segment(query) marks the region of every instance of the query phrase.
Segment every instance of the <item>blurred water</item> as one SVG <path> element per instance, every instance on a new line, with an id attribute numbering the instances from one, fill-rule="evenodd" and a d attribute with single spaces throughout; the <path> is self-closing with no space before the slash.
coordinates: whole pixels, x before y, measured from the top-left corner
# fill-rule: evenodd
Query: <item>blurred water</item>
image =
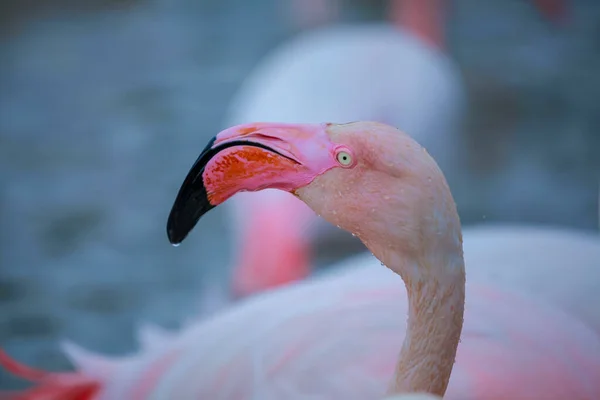
<path id="1" fill-rule="evenodd" d="M 0 345 L 15 356 L 34 365 L 54 369 L 69 367 L 58 349 L 57 340 L 66 337 L 95 350 L 117 355 L 135 349 L 134 328 L 139 321 L 153 321 L 170 327 L 200 312 L 199 295 L 205 285 L 225 281 L 228 258 L 228 232 L 220 209 L 210 212 L 184 245 L 176 249 L 168 244 L 165 231 L 166 217 L 183 177 L 208 138 L 220 129 L 228 102 L 241 80 L 262 55 L 293 32 L 281 17 L 281 2 L 233 0 L 132 1 L 87 12 L 64 12 L 18 23 L 0 39 Z M 540 20 L 528 2 L 459 0 L 449 27 L 451 50 L 465 75 L 472 106 L 468 132 L 472 145 L 473 186 L 456 196 L 465 223 L 496 219 L 550 222 L 590 229 L 597 226 L 600 134 L 600 77 L 600 6 L 594 0 L 577 2 L 569 27 L 554 27 Z M 347 20 L 378 16 L 378 11 L 359 2 L 348 2 Z M 529 173 L 492 174 L 493 168 L 504 163 L 513 166 L 530 165 Z M 506 196 L 501 187 L 510 183 L 524 192 L 522 198 Z M 541 172 L 548 171 L 565 189 L 557 193 Z M 0 378 L 0 388 L 15 384 L 3 374 Z M 507 205 L 492 212 L 487 205 L 491 202 Z M 528 205 L 515 212 L 515 202 Z"/>

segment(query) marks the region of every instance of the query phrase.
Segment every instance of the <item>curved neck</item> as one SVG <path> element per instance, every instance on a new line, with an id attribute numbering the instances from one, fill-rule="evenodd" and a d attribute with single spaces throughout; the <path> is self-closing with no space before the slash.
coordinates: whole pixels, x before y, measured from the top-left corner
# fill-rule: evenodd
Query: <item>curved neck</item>
<path id="1" fill-rule="evenodd" d="M 409 31 L 430 45 L 443 50 L 445 46 L 444 35 L 444 13 L 442 7 L 445 0 L 391 0 L 391 18 L 393 23 Z"/>
<path id="2" fill-rule="evenodd" d="M 464 309 L 465 291 L 465 277 L 464 270 L 452 277 L 447 277 L 442 281 L 431 278 L 407 284 L 408 304 L 408 319 L 406 336 L 401 350 L 393 381 L 390 387 L 390 394 L 410 392 L 425 392 L 441 396 L 445 394 L 455 360 L 457 348 L 462 330 Z"/>
<path id="3" fill-rule="evenodd" d="M 407 330 L 393 378 L 388 391 L 388 395 L 416 392 L 424 392 L 441 396 L 445 394 L 455 359 L 463 324 L 465 293 L 465 279 L 464 260 L 462 256 L 462 248 L 449 252 L 445 257 L 438 254 L 433 257 L 415 262 L 408 261 L 399 254 L 384 251 L 380 252 L 373 251 L 377 249 L 368 246 L 375 255 L 384 255 L 380 260 L 391 269 L 400 274 L 406 286 L 408 298 L 408 315 Z"/>

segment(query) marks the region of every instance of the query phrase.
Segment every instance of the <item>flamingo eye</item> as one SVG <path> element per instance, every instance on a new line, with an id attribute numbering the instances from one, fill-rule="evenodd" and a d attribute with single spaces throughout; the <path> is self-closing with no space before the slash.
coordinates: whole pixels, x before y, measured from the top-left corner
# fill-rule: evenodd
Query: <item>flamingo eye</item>
<path id="1" fill-rule="evenodd" d="M 339 164 L 343 167 L 348 167 L 352 165 L 353 163 L 353 158 L 350 152 L 345 150 L 341 150 L 337 152 L 336 157 L 337 160 Z"/>

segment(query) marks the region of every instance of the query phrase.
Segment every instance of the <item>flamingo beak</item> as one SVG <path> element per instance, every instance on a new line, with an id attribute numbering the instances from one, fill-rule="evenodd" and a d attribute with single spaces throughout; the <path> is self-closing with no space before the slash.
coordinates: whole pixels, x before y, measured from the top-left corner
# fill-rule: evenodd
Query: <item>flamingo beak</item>
<path id="1" fill-rule="evenodd" d="M 331 142 L 326 131 L 329 124 L 293 124 L 259 123 L 242 125 L 224 130 L 211 140 L 202 152 L 185 178 L 173 205 L 167 223 L 167 233 L 170 242 L 175 245 L 181 243 L 191 231 L 203 215 L 238 192 L 243 191 L 255 191 L 271 188 L 292 192 L 310 183 L 314 178 L 336 165 L 334 154 L 335 145 Z"/>

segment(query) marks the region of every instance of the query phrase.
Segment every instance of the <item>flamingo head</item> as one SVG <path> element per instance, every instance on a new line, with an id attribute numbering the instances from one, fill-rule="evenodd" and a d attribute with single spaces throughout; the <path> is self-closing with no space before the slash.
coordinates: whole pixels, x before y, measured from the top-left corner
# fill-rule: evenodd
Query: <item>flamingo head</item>
<path id="1" fill-rule="evenodd" d="M 279 189 L 293 194 L 326 220 L 356 235 L 373 251 L 385 258 L 380 260 L 388 265 L 396 265 L 399 261 L 390 259 L 401 253 L 405 259 L 423 258 L 428 254 L 437 254 L 440 247 L 458 249 L 462 256 L 462 240 L 456 207 L 443 175 L 435 162 L 422 147 L 407 135 L 390 126 L 374 122 L 357 122 L 346 124 L 295 124 L 261 123 L 241 125 L 224 130 L 209 142 L 184 180 L 173 206 L 167 224 L 168 237 L 172 244 L 180 244 L 194 227 L 202 215 L 240 191 L 256 191 L 269 188 Z M 419 265 L 439 265 L 439 262 L 420 262 Z"/>

